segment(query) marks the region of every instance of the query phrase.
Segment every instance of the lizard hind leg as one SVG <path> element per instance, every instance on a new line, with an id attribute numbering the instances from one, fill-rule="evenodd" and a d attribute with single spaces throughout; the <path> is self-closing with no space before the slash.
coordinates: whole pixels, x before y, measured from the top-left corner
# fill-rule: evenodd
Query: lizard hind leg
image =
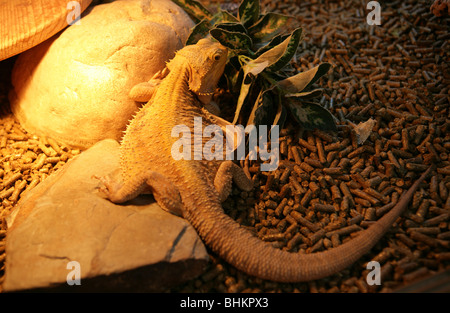
<path id="1" fill-rule="evenodd" d="M 141 194 L 151 192 L 155 199 L 162 209 L 178 216 L 183 216 L 183 206 L 180 194 L 177 187 L 173 183 L 160 173 L 153 171 L 147 171 L 121 184 L 114 182 L 108 177 L 100 179 L 104 186 L 101 190 L 111 202 L 118 203 L 123 203 L 135 198 Z"/>
<path id="2" fill-rule="evenodd" d="M 225 201 L 231 192 L 232 186 L 232 181 L 234 181 L 239 188 L 246 191 L 250 191 L 253 187 L 253 183 L 251 179 L 246 175 L 243 169 L 231 161 L 224 161 L 220 166 L 217 172 L 214 180 L 214 184 L 216 189 L 219 194 L 219 198 L 221 202 Z"/>
<path id="3" fill-rule="evenodd" d="M 155 199 L 161 207 L 164 210 L 178 216 L 182 217 L 184 207 L 182 201 L 181 196 L 177 187 L 169 180 L 164 176 L 158 172 L 151 171 L 149 174 L 149 178 L 147 182 L 152 192 Z"/>

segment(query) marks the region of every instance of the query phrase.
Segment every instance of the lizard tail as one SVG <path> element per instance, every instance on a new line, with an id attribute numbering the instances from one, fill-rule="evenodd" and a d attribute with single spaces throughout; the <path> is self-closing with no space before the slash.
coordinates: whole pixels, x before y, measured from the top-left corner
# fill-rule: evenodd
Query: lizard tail
<path id="1" fill-rule="evenodd" d="M 296 254 L 280 250 L 262 241 L 243 228 L 223 212 L 219 202 L 214 201 L 205 205 L 208 200 L 203 199 L 199 202 L 187 203 L 186 208 L 194 208 L 186 213 L 186 217 L 209 247 L 226 261 L 247 274 L 269 280 L 281 282 L 295 282 L 308 281 L 323 278 L 338 272 L 348 267 L 369 251 L 389 229 L 406 208 L 414 193 L 430 171 L 431 166 L 401 197 L 396 205 L 386 214 L 374 224 L 367 229 L 360 232 L 358 236 L 335 248 L 321 252 L 310 254 Z"/>

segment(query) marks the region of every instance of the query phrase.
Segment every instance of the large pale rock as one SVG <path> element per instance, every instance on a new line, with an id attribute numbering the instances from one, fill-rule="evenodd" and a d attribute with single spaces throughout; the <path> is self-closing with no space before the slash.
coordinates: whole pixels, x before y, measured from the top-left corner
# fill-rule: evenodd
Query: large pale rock
<path id="1" fill-rule="evenodd" d="M 26 130 L 41 136 L 48 136 L 73 147 L 86 148 L 98 141 L 107 138 L 119 140 L 129 121 L 140 105 L 128 98 L 128 93 L 134 85 L 148 80 L 157 72 L 165 67 L 165 62 L 172 58 L 176 50 L 182 48 L 191 28 L 194 24 L 185 12 L 170 0 L 118 0 L 111 3 L 99 5 L 87 10 L 82 18 L 80 25 L 73 25 L 50 39 L 20 55 L 16 63 L 12 76 L 13 89 L 10 95 L 10 99 L 12 111 Z"/>
<path id="2" fill-rule="evenodd" d="M 28 290 L 38 288 L 64 287 L 70 290 L 105 291 L 160 291 L 169 286 L 183 282 L 200 274 L 206 265 L 208 258 L 205 248 L 195 231 L 185 220 L 164 211 L 155 203 L 152 196 L 142 196 L 129 203 L 122 205 L 116 205 L 103 198 L 98 190 L 99 182 L 93 175 L 99 176 L 117 172 L 119 160 L 117 141 L 105 140 L 98 143 L 69 162 L 60 170 L 40 184 L 22 198 L 17 208 L 10 217 L 6 245 L 6 269 L 3 287 L 5 291 Z M 78 262 L 81 270 L 81 286 L 68 286 L 66 279 L 75 268 L 67 264 L 72 261 Z"/>

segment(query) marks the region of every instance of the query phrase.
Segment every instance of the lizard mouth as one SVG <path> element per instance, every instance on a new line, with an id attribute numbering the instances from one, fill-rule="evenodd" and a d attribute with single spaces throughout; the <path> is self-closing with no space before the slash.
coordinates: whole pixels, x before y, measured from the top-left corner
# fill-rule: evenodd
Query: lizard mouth
<path id="1" fill-rule="evenodd" d="M 191 89 L 192 92 L 196 95 L 198 99 L 202 104 L 207 105 L 209 104 L 214 94 L 214 91 L 206 92 L 201 92 L 195 91 Z"/>
<path id="2" fill-rule="evenodd" d="M 190 86 L 189 85 L 189 90 L 195 94 L 199 96 L 212 96 L 214 94 L 214 90 L 209 91 L 201 92 L 200 91 L 201 88 L 193 88 Z"/>
<path id="3" fill-rule="evenodd" d="M 190 88 L 191 91 L 196 95 L 200 102 L 201 102 L 204 104 L 209 104 L 210 100 L 211 101 L 213 94 L 214 96 L 214 91 L 210 91 L 202 92 L 196 91 Z"/>
<path id="4" fill-rule="evenodd" d="M 215 93 L 213 92 L 196 92 L 197 95 L 202 96 L 211 96 Z"/>

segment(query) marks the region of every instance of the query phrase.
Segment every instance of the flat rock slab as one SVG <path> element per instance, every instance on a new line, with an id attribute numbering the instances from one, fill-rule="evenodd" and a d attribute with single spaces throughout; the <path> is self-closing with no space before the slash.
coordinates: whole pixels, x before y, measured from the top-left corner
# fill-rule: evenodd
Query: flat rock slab
<path id="1" fill-rule="evenodd" d="M 116 205 L 103 198 L 98 189 L 100 182 L 92 176 L 117 175 L 119 162 L 118 143 L 113 140 L 103 140 L 68 162 L 64 167 L 26 194 L 9 218 L 6 246 L 6 269 L 3 287 L 4 291 L 18 291 L 39 288 L 61 288 L 77 291 L 160 291 L 193 278 L 201 273 L 208 261 L 206 249 L 195 231 L 187 221 L 164 211 L 155 203 L 151 195 L 140 197 L 123 205 Z M 69 286 L 68 281 L 76 280 L 77 268 L 72 261 L 79 263 L 81 285 Z"/>

